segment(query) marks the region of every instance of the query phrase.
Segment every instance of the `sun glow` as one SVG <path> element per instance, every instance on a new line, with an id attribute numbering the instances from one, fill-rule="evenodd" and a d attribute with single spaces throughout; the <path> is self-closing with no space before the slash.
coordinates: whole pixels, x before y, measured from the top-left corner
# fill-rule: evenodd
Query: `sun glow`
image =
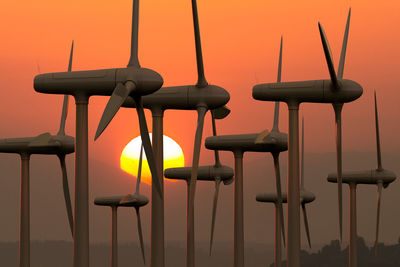
<path id="1" fill-rule="evenodd" d="M 122 170 L 136 177 L 137 177 L 138 171 L 140 151 L 142 142 L 140 135 L 130 141 L 125 147 L 122 152 L 120 160 L 120 166 Z M 176 167 L 184 167 L 184 155 L 182 150 L 178 143 L 169 137 L 164 135 L 163 140 L 164 169 Z M 148 165 L 146 156 L 143 151 L 142 179 L 146 184 L 151 184 L 151 173 Z M 150 132 L 150 140 L 152 135 Z"/>

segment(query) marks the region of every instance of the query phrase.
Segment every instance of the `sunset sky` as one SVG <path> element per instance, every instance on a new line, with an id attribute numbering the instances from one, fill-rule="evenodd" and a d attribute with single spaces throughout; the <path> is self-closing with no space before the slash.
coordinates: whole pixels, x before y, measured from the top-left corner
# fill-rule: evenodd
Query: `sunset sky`
<path id="1" fill-rule="evenodd" d="M 292 1 L 249 0 L 211 1 L 198 0 L 198 4 L 201 35 L 206 78 L 209 83 L 218 85 L 229 91 L 231 99 L 228 105 L 232 112 L 227 118 L 217 123 L 217 133 L 222 134 L 234 134 L 259 132 L 272 127 L 273 113 L 273 103 L 256 101 L 252 97 L 252 87 L 258 83 L 276 81 L 280 36 L 284 37 L 282 81 L 312 80 L 329 78 L 317 24 L 319 20 L 324 27 L 330 44 L 336 68 L 338 63 L 348 8 L 352 7 L 352 12 L 344 78 L 355 80 L 363 86 L 364 92 L 360 99 L 343 107 L 343 151 L 375 151 L 375 135 L 373 115 L 373 90 L 377 91 L 380 119 L 383 157 L 388 152 L 400 156 L 399 91 L 400 58 L 399 45 L 400 5 L 398 1 L 332 0 L 326 1 L 314 0 Z M 120 67 L 125 67 L 129 61 L 132 1 L 79 0 L 57 1 L 43 0 L 25 1 L 3 1 L 0 10 L 0 85 L 0 120 L 2 124 L 0 138 L 34 136 L 47 131 L 56 134 L 61 114 L 62 96 L 48 95 L 36 93 L 33 88 L 33 77 L 39 73 L 66 71 L 71 41 L 76 41 L 72 70 L 85 70 Z M 187 0 L 148 0 L 140 2 L 139 58 L 142 67 L 154 69 L 164 77 L 164 86 L 194 84 L 197 80 L 191 1 Z M 122 149 L 133 138 L 139 135 L 138 121 L 135 110 L 121 109 L 101 137 L 94 143 L 94 134 L 109 97 L 92 97 L 89 106 L 89 158 L 118 167 Z M 306 147 L 309 152 L 330 152 L 335 150 L 334 115 L 332 105 L 302 104 L 300 110 L 306 121 L 306 134 L 310 140 Z M 197 114 L 192 111 L 166 111 L 163 132 L 178 142 L 183 148 L 186 166 L 191 166 L 193 145 Z M 75 105 L 71 98 L 66 133 L 75 136 Z M 281 104 L 280 130 L 287 132 L 288 124 L 287 105 Z M 202 148 L 200 163 L 211 163 L 213 153 Z M 206 115 L 204 138 L 211 135 L 210 115 Z M 146 112 L 149 125 L 151 129 L 151 114 Z M 231 158 L 232 154 L 223 154 L 221 158 Z"/>

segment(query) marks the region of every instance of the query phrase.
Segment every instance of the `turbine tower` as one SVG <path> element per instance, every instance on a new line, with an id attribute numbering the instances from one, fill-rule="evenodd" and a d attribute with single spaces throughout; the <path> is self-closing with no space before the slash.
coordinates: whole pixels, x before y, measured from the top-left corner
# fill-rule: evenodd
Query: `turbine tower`
<path id="1" fill-rule="evenodd" d="M 274 203 L 275 207 L 275 262 L 274 261 L 275 267 L 282 267 L 282 248 L 280 234 L 281 230 L 281 219 L 279 215 L 278 202 L 278 197 L 276 193 L 262 193 L 256 195 L 256 201 L 261 202 Z M 303 214 L 304 224 L 308 242 L 310 248 L 311 248 L 311 244 L 309 227 L 306 209 L 306 204 L 315 201 L 315 195 L 305 189 L 304 184 L 304 119 L 303 117 L 302 126 L 302 153 L 301 176 L 300 203 L 301 203 Z M 287 194 L 282 192 L 282 202 L 287 204 Z"/>
<path id="2" fill-rule="evenodd" d="M 215 154 L 215 164 L 210 166 L 199 166 L 198 169 L 197 179 L 203 181 L 211 181 L 215 182 L 215 189 L 213 205 L 212 220 L 211 224 L 210 247 L 210 255 L 212 249 L 213 237 L 216 214 L 217 205 L 219 189 L 220 183 L 222 182 L 226 185 L 232 184 L 233 180 L 233 169 L 220 163 L 219 153 L 216 149 Z M 182 167 L 180 168 L 169 168 L 165 170 L 165 177 L 171 179 L 185 180 L 187 183 L 187 197 L 189 201 L 190 185 L 191 187 L 190 180 L 192 171 L 192 167 Z M 214 137 L 216 134 L 216 130 L 215 119 L 223 119 L 230 113 L 229 109 L 223 107 L 211 111 L 213 131 Z M 187 213 L 194 214 L 194 210 L 189 210 L 195 206 L 190 206 L 188 202 L 187 207 Z M 188 244 L 187 248 L 194 247 L 194 238 L 191 244 Z M 194 225 L 187 225 L 187 229 L 194 229 Z"/>
<path id="3" fill-rule="evenodd" d="M 29 166 L 30 156 L 34 154 L 57 155 L 59 159 L 62 173 L 62 178 L 63 190 L 68 220 L 72 237 L 73 235 L 73 216 L 70 197 L 66 165 L 65 160 L 66 155 L 74 152 L 74 138 L 65 134 L 65 126 L 68 110 L 68 97 L 66 94 L 64 97 L 59 131 L 55 136 L 47 132 L 34 137 L 20 138 L 9 138 L 0 140 L 0 153 L 18 153 L 21 157 L 21 169 L 20 202 L 20 228 L 19 251 L 19 267 L 30 267 L 30 174 Z M 72 43 L 68 68 L 70 72 L 72 67 L 73 47 L 73 41 Z"/>
<path id="4" fill-rule="evenodd" d="M 375 245 L 375 253 L 377 253 L 377 249 L 379 232 L 380 210 L 382 187 L 386 188 L 392 182 L 396 179 L 395 173 L 389 170 L 383 169 L 382 165 L 381 156 L 380 141 L 379 130 L 378 115 L 376 99 L 376 95 L 374 92 L 375 108 L 375 120 L 376 132 L 377 154 L 377 168 L 372 170 L 360 171 L 351 171 L 343 173 L 343 182 L 349 184 L 350 190 L 350 227 L 349 250 L 349 267 L 356 267 L 358 262 L 357 257 L 357 225 L 356 202 L 356 188 L 358 184 L 374 184 L 378 186 L 377 209 L 376 234 Z M 328 175 L 327 180 L 333 183 L 337 182 L 337 173 L 332 173 Z"/>
<path id="5" fill-rule="evenodd" d="M 223 150 L 233 152 L 235 160 L 235 180 L 234 203 L 234 267 L 244 267 L 244 234 L 243 201 L 243 155 L 245 151 L 260 152 L 269 152 L 273 155 L 275 171 L 278 201 L 277 203 L 280 217 L 283 240 L 285 240 L 281 189 L 279 158 L 280 153 L 287 150 L 287 134 L 279 132 L 279 102 L 275 102 L 274 121 L 271 132 L 265 130 L 260 133 L 254 134 L 226 135 L 208 137 L 205 142 L 206 148 L 214 150 Z M 282 54 L 283 38 L 281 38 L 277 78 L 278 84 L 281 80 Z"/>
<path id="6" fill-rule="evenodd" d="M 196 1 L 192 0 L 192 7 L 196 53 L 198 80 L 196 84 L 180 86 L 164 87 L 157 91 L 142 98 L 143 107 L 151 110 L 153 119 L 153 147 L 156 164 L 161 178 L 163 174 L 163 121 L 164 111 L 169 109 L 180 110 L 197 110 L 198 116 L 197 127 L 195 137 L 191 178 L 192 183 L 189 204 L 194 208 L 195 181 L 197 178 L 197 171 L 199 163 L 200 151 L 204 119 L 207 110 L 223 108 L 230 98 L 229 93 L 224 89 L 218 86 L 208 84 L 205 78 L 200 37 L 197 7 Z M 152 186 L 151 239 L 151 266 L 158 267 L 163 267 L 165 263 L 164 258 L 164 201 L 163 197 L 155 194 L 154 186 Z M 187 266 L 194 266 L 194 245 L 188 245 L 187 252 Z M 129 96 L 122 105 L 124 107 L 136 107 L 136 103 Z M 194 244 L 194 231 L 187 228 L 188 244 Z M 188 225 L 193 225 L 194 221 L 194 213 L 188 213 Z M 159 186 L 163 187 L 163 182 L 162 180 Z"/>
<path id="7" fill-rule="evenodd" d="M 134 207 L 136 211 L 137 219 L 138 233 L 141 249 L 144 265 L 145 263 L 145 258 L 142 229 L 140 213 L 139 209 L 144 206 L 148 204 L 149 201 L 146 196 L 140 194 L 139 190 L 141 179 L 142 160 L 143 152 L 143 145 L 140 149 L 139 164 L 137 179 L 136 190 L 133 195 L 129 194 L 128 195 L 120 196 L 103 197 L 95 198 L 94 205 L 107 206 L 111 207 L 112 213 L 112 235 L 111 258 L 111 267 L 118 267 L 118 253 L 117 220 L 117 211 L 118 207 Z"/>
<path id="8" fill-rule="evenodd" d="M 138 53 L 139 0 L 133 0 L 131 55 L 127 68 L 121 68 L 81 71 L 42 74 L 35 77 L 34 87 L 37 92 L 53 94 L 65 94 L 74 96 L 76 104 L 76 142 L 75 165 L 75 204 L 74 239 L 74 267 L 89 267 L 89 188 L 88 157 L 88 102 L 90 97 L 96 95 L 111 96 L 100 123 L 103 130 L 127 97 L 132 96 L 136 103 L 141 136 L 152 175 L 152 186 L 155 186 L 159 195 L 163 195 L 159 174 L 155 162 L 141 100 L 142 96 L 155 92 L 163 85 L 163 79 L 157 72 L 139 66 Z M 102 132 L 97 131 L 96 138 Z"/>
<path id="9" fill-rule="evenodd" d="M 341 168 L 342 170 L 341 161 L 342 157 L 341 148 L 341 108 L 343 104 L 357 99 L 361 96 L 363 89 L 359 84 L 351 80 L 343 79 L 343 73 L 349 28 L 350 14 L 350 10 L 349 12 L 337 75 L 335 72 L 334 66 L 328 42 L 324 31 L 321 24 L 318 24 L 325 55 L 331 79 L 329 80 L 321 80 L 303 81 L 279 83 L 259 84 L 253 87 L 253 98 L 257 100 L 266 101 L 282 101 L 287 103 L 289 112 L 289 140 L 288 175 L 288 244 L 287 249 L 288 267 L 300 267 L 300 197 L 299 174 L 299 128 L 298 117 L 299 107 L 302 102 L 323 103 L 330 103 L 335 107 L 335 111 L 337 135 L 337 158 L 338 180 L 339 228 L 342 229 L 342 213 Z"/>

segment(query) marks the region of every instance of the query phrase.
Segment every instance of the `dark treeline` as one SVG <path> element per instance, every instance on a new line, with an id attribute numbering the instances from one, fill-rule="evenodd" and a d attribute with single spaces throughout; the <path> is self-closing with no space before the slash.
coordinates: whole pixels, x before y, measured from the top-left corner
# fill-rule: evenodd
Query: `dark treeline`
<path id="1" fill-rule="evenodd" d="M 386 246 L 382 243 L 378 245 L 378 254 L 376 257 L 374 247 L 367 247 L 363 238 L 359 236 L 358 241 L 358 267 L 400 267 L 400 237 L 398 244 Z M 316 253 L 309 253 L 305 251 L 301 251 L 301 266 L 308 267 L 344 267 L 348 266 L 348 247 L 342 250 L 340 246 L 340 242 L 337 240 L 333 240 L 330 244 L 325 246 Z M 274 266 L 272 263 L 270 267 Z M 284 262 L 284 267 L 286 263 Z"/>

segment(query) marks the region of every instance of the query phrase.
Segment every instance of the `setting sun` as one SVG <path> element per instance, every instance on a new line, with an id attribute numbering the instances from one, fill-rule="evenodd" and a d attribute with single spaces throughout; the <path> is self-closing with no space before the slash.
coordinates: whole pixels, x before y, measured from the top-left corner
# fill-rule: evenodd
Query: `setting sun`
<path id="1" fill-rule="evenodd" d="M 140 135 L 130 141 L 125 147 L 121 153 L 120 164 L 121 169 L 130 174 L 136 177 L 138 173 L 139 159 L 141 144 L 142 144 Z M 184 155 L 182 150 L 178 143 L 169 137 L 164 135 L 163 137 L 164 159 L 164 171 L 166 168 L 179 167 L 184 167 Z M 151 175 L 147 160 L 145 153 L 143 153 L 142 177 L 142 181 L 148 184 L 151 184 Z M 152 134 L 150 132 L 150 140 Z"/>

